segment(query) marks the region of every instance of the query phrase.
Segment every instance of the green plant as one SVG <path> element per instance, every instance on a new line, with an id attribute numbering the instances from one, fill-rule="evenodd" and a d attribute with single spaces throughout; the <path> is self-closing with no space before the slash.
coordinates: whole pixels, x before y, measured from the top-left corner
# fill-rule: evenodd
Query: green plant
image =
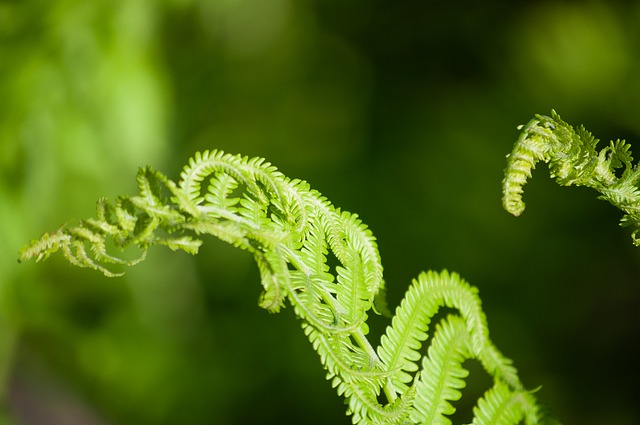
<path id="1" fill-rule="evenodd" d="M 368 339 L 368 311 L 386 313 L 381 262 L 374 237 L 356 215 L 337 209 L 304 181 L 288 179 L 262 159 L 254 159 L 214 151 L 196 154 L 183 171 L 178 185 L 161 173 L 148 167 L 140 169 L 137 177 L 139 195 L 120 197 L 113 202 L 98 200 L 96 217 L 67 225 L 32 242 L 20 251 L 19 260 L 42 260 L 58 250 L 74 265 L 96 269 L 109 276 L 119 275 L 107 266 L 132 265 L 142 260 L 149 246 L 161 245 L 195 254 L 202 242 L 199 236 L 209 234 L 252 253 L 258 265 L 264 290 L 259 305 L 271 312 L 278 312 L 287 300 L 301 320 L 303 330 L 318 353 L 332 386 L 346 399 L 353 422 L 357 424 L 448 424 L 455 409 L 451 402 L 459 399 L 468 374 L 462 363 L 467 359 L 477 359 L 492 378 L 493 384 L 478 401 L 473 411 L 473 424 L 539 424 L 539 410 L 534 395 L 523 387 L 511 362 L 502 355 L 490 340 L 486 320 L 477 291 L 456 274 L 445 271 L 422 273 L 411 285 L 376 349 Z M 450 314 L 437 324 L 426 350 L 430 322 L 441 307 L 456 309 L 460 315 Z M 134 259 L 126 252 L 117 256 L 111 252 L 137 246 L 141 251 Z"/>
<path id="2" fill-rule="evenodd" d="M 632 228 L 632 236 L 635 246 L 640 245 L 638 234 L 640 230 L 640 191 L 638 187 L 640 180 L 640 167 L 632 165 L 633 160 L 629 144 L 622 140 L 611 141 L 609 145 L 598 152 L 596 148 L 599 141 L 581 125 L 576 129 L 562 120 L 556 112 L 552 111 L 551 116 L 538 115 L 528 123 L 521 127 L 522 132 L 509 156 L 503 184 L 503 207 L 517 217 L 524 211 L 525 205 L 522 199 L 523 188 L 537 162 L 543 161 L 549 164 L 550 174 L 561 185 L 568 186 L 573 185 L 593 188 L 601 194 L 598 198 L 607 201 L 625 213 L 620 225 Z"/>

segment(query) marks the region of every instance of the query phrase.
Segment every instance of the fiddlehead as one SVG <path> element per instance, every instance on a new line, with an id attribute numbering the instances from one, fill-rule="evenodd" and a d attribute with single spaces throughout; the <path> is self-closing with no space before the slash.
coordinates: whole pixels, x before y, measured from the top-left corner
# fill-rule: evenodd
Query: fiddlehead
<path id="1" fill-rule="evenodd" d="M 509 156 L 503 184 L 503 206 L 509 212 L 517 216 L 525 209 L 522 197 L 523 188 L 537 162 L 542 161 L 549 163 L 550 174 L 561 185 L 587 186 L 596 190 L 601 194 L 598 198 L 608 201 L 625 213 L 620 225 L 632 227 L 632 237 L 635 245 L 640 245 L 638 234 L 640 230 L 640 192 L 637 187 L 640 182 L 640 170 L 637 164 L 634 166 L 629 144 L 619 139 L 598 151 L 596 148 L 599 141 L 581 125 L 575 129 L 561 119 L 556 112 L 552 111 L 551 116 L 538 115 L 526 125 L 520 128 L 522 132 Z"/>
<path id="2" fill-rule="evenodd" d="M 385 312 L 382 266 L 374 236 L 356 215 L 337 209 L 304 181 L 288 179 L 263 159 L 253 159 L 215 151 L 196 154 L 182 172 L 178 185 L 148 166 L 137 173 L 139 195 L 118 198 L 113 204 L 102 198 L 98 203 L 96 217 L 63 227 L 32 242 L 20 251 L 20 260 L 43 260 L 58 249 L 74 265 L 96 269 L 110 276 L 117 275 L 107 267 L 113 264 L 131 265 L 141 260 L 149 246 L 161 245 L 195 254 L 201 244 L 201 235 L 211 235 L 252 253 L 260 270 L 263 289 L 260 306 L 275 313 L 288 302 L 301 320 L 303 329 L 320 358 L 333 387 L 347 399 L 348 412 L 356 424 L 448 424 L 455 409 L 450 402 L 459 399 L 468 373 L 461 364 L 467 359 L 477 359 L 493 378 L 494 384 L 478 402 L 474 412 L 476 424 L 538 423 L 537 406 L 533 395 L 525 390 L 511 364 L 490 341 L 486 320 L 476 290 L 454 273 L 423 273 L 412 283 L 376 350 L 367 338 L 368 328 L 366 321 L 370 310 Z M 426 356 L 419 350 L 428 340 L 429 323 L 442 306 L 458 310 L 459 315 L 450 315 L 435 327 Z M 120 249 L 136 245 L 143 253 L 135 260 L 124 260 L 108 250 L 108 245 Z M 340 264 L 332 270 L 326 260 L 331 251 Z"/>

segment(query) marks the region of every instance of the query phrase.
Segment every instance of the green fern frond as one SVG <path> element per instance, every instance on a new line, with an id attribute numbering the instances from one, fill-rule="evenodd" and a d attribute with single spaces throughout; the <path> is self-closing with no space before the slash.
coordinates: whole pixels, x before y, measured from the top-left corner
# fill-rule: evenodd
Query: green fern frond
<path id="1" fill-rule="evenodd" d="M 367 320 L 369 312 L 387 313 L 382 264 L 374 236 L 357 215 L 337 209 L 304 181 L 288 179 L 263 159 L 232 155 L 219 151 L 207 151 L 195 155 L 181 173 L 178 185 L 151 167 L 140 168 L 137 177 L 139 194 L 110 201 L 103 198 L 97 202 L 96 217 L 65 226 L 30 243 L 19 252 L 19 259 L 40 261 L 59 250 L 74 265 L 96 269 L 109 276 L 118 275 L 106 267 L 114 265 L 133 265 L 143 259 L 149 246 L 159 245 L 193 254 L 197 253 L 204 235 L 211 235 L 253 254 L 259 269 L 263 290 L 259 305 L 271 312 L 277 312 L 288 303 L 300 320 L 305 334 L 316 351 L 332 385 L 345 399 L 354 424 L 370 424 L 451 423 L 447 416 L 455 410 L 450 402 L 460 397 L 467 373 L 461 363 L 468 358 L 477 358 L 494 380 L 496 389 L 479 401 L 477 419 L 502 418 L 503 423 L 517 423 L 514 417 L 497 412 L 503 400 L 525 394 L 514 367 L 500 353 L 490 340 L 485 316 L 476 290 L 454 273 L 423 273 L 412 284 L 376 349 L 369 341 Z M 451 315 L 436 325 L 433 337 L 428 341 L 429 323 L 442 306 L 457 310 L 458 315 Z M 534 165 L 530 158 L 546 158 L 544 148 L 540 154 L 517 154 L 513 162 L 523 170 Z M 527 424 L 538 423 L 534 396 L 520 410 Z M 622 145 L 610 153 L 615 165 L 628 163 L 629 157 Z M 121 257 L 120 250 L 137 245 L 142 255 L 132 260 Z M 332 268 L 327 260 L 330 255 L 340 263 Z M 424 343 L 430 343 L 426 355 L 420 350 Z M 530 131 L 536 133 L 537 124 L 530 124 Z M 516 196 L 519 189 L 510 182 Z M 551 127 L 542 125 L 542 131 L 549 131 Z"/>
<path id="2" fill-rule="evenodd" d="M 496 381 L 493 387 L 479 400 L 477 405 L 474 409 L 473 425 L 506 425 L 518 423 L 525 419 L 529 422 L 534 421 L 537 414 L 537 408 L 534 401 L 531 397 L 531 393 L 520 391 L 514 391 L 501 381 Z"/>
<path id="3" fill-rule="evenodd" d="M 416 387 L 417 401 L 411 418 L 416 423 L 422 423 L 436 425 L 446 425 L 451 424 L 451 420 L 446 416 L 455 413 L 455 408 L 448 402 L 457 400 L 461 398 L 461 390 L 466 385 L 464 380 L 468 375 L 468 371 L 462 367 L 463 361 L 471 357 L 469 344 L 470 340 L 464 321 L 460 318 L 455 316 L 448 316 L 443 323 L 437 325 L 433 340 L 428 351 L 428 356 L 423 357 L 422 368 Z"/>
<path id="4" fill-rule="evenodd" d="M 576 129 L 562 120 L 556 112 L 552 111 L 551 117 L 538 115 L 524 127 L 509 156 L 503 184 L 503 205 L 507 211 L 517 216 L 525 209 L 522 199 L 523 186 L 531 175 L 530 171 L 539 160 L 549 163 L 550 174 L 561 185 L 587 186 L 594 189 L 600 193 L 599 199 L 606 200 L 625 213 L 621 220 L 621 225 L 631 227 L 634 245 L 640 245 L 638 234 L 640 230 L 640 168 L 634 164 L 629 144 L 620 139 L 597 151 L 598 140 L 582 126 Z"/>
<path id="5" fill-rule="evenodd" d="M 419 351 L 423 343 L 427 338 L 427 331 L 430 320 L 437 312 L 439 308 L 444 306 L 460 309 L 466 320 L 470 334 L 479 334 L 474 351 L 478 354 L 489 344 L 484 315 L 480 309 L 477 301 L 477 291 L 469 286 L 455 274 L 450 274 L 446 271 L 439 274 L 433 272 L 423 273 L 412 284 L 397 310 L 391 325 L 381 339 L 381 343 L 378 349 L 378 354 L 388 370 L 397 370 L 391 381 L 397 390 L 404 391 L 412 379 L 410 373 L 415 372 L 418 367 L 416 363 L 421 357 Z"/>

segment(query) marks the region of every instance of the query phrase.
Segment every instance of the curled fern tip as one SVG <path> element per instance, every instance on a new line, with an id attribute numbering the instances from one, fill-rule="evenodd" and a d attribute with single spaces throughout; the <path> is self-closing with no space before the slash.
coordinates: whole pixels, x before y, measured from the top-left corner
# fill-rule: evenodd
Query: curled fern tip
<path id="1" fill-rule="evenodd" d="M 524 211 L 525 205 L 522 199 L 523 188 L 537 162 L 543 161 L 549 164 L 550 175 L 559 184 L 565 186 L 584 186 L 592 188 L 600 193 L 599 199 L 606 200 L 624 212 L 620 225 L 631 227 L 634 244 L 640 245 L 637 237 L 640 231 L 640 168 L 634 164 L 629 144 L 622 140 L 613 141 L 607 146 L 598 150 L 598 140 L 582 126 L 575 128 L 563 121 L 556 112 L 552 111 L 551 116 L 538 115 L 527 124 L 520 127 L 521 133 L 508 157 L 503 182 L 503 207 L 513 215 L 518 216 Z"/>

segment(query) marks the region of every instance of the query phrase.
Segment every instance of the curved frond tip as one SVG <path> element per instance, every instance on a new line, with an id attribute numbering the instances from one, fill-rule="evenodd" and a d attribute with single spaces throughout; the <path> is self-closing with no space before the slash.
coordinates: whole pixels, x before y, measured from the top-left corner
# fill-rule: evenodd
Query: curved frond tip
<path id="1" fill-rule="evenodd" d="M 634 164 L 629 144 L 622 140 L 617 140 L 598 150 L 598 140 L 582 126 L 575 128 L 563 121 L 556 112 L 552 111 L 551 116 L 538 115 L 526 125 L 520 127 L 521 133 L 508 157 L 503 182 L 503 206 L 510 213 L 517 216 L 524 211 L 525 205 L 522 199 L 523 188 L 537 162 L 543 161 L 549 164 L 550 175 L 561 185 L 566 186 L 572 185 L 589 187 L 599 192 L 598 198 L 608 201 L 624 213 L 620 225 L 632 227 L 632 237 L 635 245 L 640 245 L 638 235 L 640 231 L 640 168 Z"/>

